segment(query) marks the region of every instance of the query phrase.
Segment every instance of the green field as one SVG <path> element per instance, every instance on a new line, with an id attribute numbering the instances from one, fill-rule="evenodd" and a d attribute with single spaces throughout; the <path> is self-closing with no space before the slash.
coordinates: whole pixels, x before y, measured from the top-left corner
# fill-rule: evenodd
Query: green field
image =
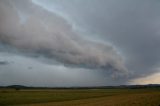
<path id="1" fill-rule="evenodd" d="M 34 89 L 27 90 L 23 90 L 5 89 L 1 89 L 0 92 L 0 106 L 48 106 L 160 106 L 160 89 L 59 89 L 55 90 L 49 89 L 38 89 L 32 90 Z"/>

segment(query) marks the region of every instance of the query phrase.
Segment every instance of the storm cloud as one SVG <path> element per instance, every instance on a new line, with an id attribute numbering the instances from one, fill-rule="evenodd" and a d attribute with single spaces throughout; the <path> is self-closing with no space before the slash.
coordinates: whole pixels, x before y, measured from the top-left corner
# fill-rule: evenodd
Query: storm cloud
<path id="1" fill-rule="evenodd" d="M 42 53 L 48 57 L 55 58 L 59 61 L 65 63 L 63 64 L 83 65 L 89 67 L 97 68 L 106 67 L 112 67 L 116 70 L 123 71 L 127 71 L 127 69 L 123 66 L 123 62 L 121 58 L 116 52 L 112 46 L 107 44 L 92 42 L 94 41 L 89 41 L 82 38 L 72 30 L 72 27 L 62 18 L 53 13 L 46 11 L 39 7 L 36 7 L 36 5 L 30 3 L 34 8 L 32 14 L 28 14 L 25 12 L 27 18 L 25 22 L 21 23 L 20 18 L 17 11 L 15 10 L 20 10 L 16 5 L 10 1 L 8 5 L 2 2 L 1 5 L 6 6 L 1 9 L 2 13 L 1 32 L 1 41 L 19 49 L 23 49 L 25 51 L 35 52 Z M 28 7 L 30 7 L 29 4 Z M 29 9 L 32 10 L 32 8 Z M 23 1 L 18 1 L 21 2 Z M 13 8 L 15 7 L 16 9 Z"/>
<path id="2" fill-rule="evenodd" d="M 160 55 L 160 30 L 159 32 L 160 24 L 160 17 L 159 8 L 160 4 L 158 1 L 142 0 L 120 0 L 122 1 L 114 0 L 72 0 L 68 1 L 64 0 L 52 0 L 54 1 L 46 0 L 0 0 L 0 41 L 1 43 L 0 50 L 3 61 L 15 61 L 6 66 L 0 66 L 1 70 L 1 73 L 7 72 L 8 77 L 13 75 L 15 79 L 15 83 L 21 79 L 21 83 L 30 84 L 27 82 L 33 82 L 28 79 L 37 79 L 37 82 L 29 83 L 32 85 L 42 85 L 47 82 L 47 86 L 67 86 L 67 83 L 71 86 L 78 82 L 79 85 L 101 85 L 124 84 L 128 83 L 131 79 L 135 79 L 140 77 L 143 75 L 149 75 L 156 72 L 152 69 L 159 67 L 160 58 L 159 53 Z M 33 72 L 47 73 L 43 78 L 46 82 L 39 81 L 40 77 L 35 74 L 30 74 Z M 21 60 L 26 68 L 19 68 L 17 65 Z M 86 82 L 75 74 L 79 74 L 88 80 Z M 24 73 L 28 73 L 28 77 L 26 76 L 26 81 L 22 80 Z M 63 80 L 59 85 L 58 82 L 52 83 L 51 80 Z M 37 63 L 36 68 L 27 61 L 33 62 Z M 67 70 L 68 76 L 63 74 L 62 70 Z M 10 59 L 5 59 L 7 56 L 3 54 L 7 52 Z M 38 71 L 43 65 L 43 70 Z M 5 79 L 0 80 L 5 84 Z M 53 78 L 49 74 L 54 73 Z M 11 78 L 10 81 L 6 83 L 11 84 Z M 15 71 L 10 73 L 11 69 Z M 58 78 L 54 75 L 61 76 Z M 53 73 L 49 71 L 53 69 Z M 69 83 L 76 81 L 70 85 Z M 100 83 L 94 84 L 96 81 Z M 77 76 L 77 80 L 76 77 L 70 77 L 72 76 Z M 27 58 L 31 58 L 28 61 Z M 58 67 L 64 67 L 61 69 Z M 29 78 L 30 75 L 33 78 Z M 25 72 L 21 70 L 26 70 Z M 61 74 L 57 73 L 61 72 Z"/>
<path id="3" fill-rule="evenodd" d="M 152 69 L 159 68 L 160 58 L 159 53 L 160 55 L 160 35 L 159 31 L 160 25 L 159 20 L 160 22 L 160 12 L 159 14 L 160 6 L 160 2 L 156 0 L 151 1 L 149 0 L 120 0 L 122 1 L 116 0 L 85 0 L 87 1 L 79 0 L 75 0 L 77 1 L 72 0 L 68 2 L 64 0 L 59 1 L 57 0 L 51 3 L 56 3 L 56 8 L 52 7 L 51 4 L 46 3 L 42 0 L 39 3 L 38 0 L 34 0 L 38 4 L 44 6 L 44 7 L 53 11 L 57 10 L 58 11 L 64 11 L 77 23 L 78 27 L 83 28 L 79 30 L 83 31 L 83 33 L 87 33 L 88 36 L 93 39 L 99 40 L 102 42 L 110 42 L 118 51 L 125 60 L 126 65 L 129 70 L 133 73 L 130 77 L 138 78 L 144 75 L 147 76 L 153 73 L 158 73 Z M 50 1 L 48 0 L 48 2 L 52 2 Z"/>

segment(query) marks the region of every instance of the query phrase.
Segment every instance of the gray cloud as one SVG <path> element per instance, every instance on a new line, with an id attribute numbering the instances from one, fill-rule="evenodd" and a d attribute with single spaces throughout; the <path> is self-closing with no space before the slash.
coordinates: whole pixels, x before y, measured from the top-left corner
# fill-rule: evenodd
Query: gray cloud
<path id="1" fill-rule="evenodd" d="M 57 0 L 52 2 L 53 4 L 56 3 L 57 7 L 59 7 L 59 10 L 63 10 L 65 13 L 69 14 L 79 27 L 84 28 L 84 32 L 91 34 L 88 36 L 103 40 L 104 41 L 108 41 L 114 45 L 120 53 L 124 56 L 128 69 L 132 71 L 135 74 L 134 77 L 141 76 L 142 73 L 147 75 L 155 72 L 154 71 L 153 68 L 157 68 L 157 66 L 160 62 L 160 47 L 159 49 L 160 41 L 160 35 L 159 31 L 160 25 L 159 20 L 160 22 L 160 12 L 159 14 L 160 6 L 160 2 L 157 0 L 119 0 L 72 0 L 68 2 L 64 0 Z M 51 5 L 47 3 L 45 4 L 44 0 L 40 0 L 42 1 L 38 4 L 51 8 Z M 95 35 L 93 37 L 92 33 Z"/>
<path id="2" fill-rule="evenodd" d="M 6 61 L 0 61 L 0 65 L 7 65 L 10 64 Z"/>
<path id="3" fill-rule="evenodd" d="M 112 46 L 108 44 L 98 43 L 91 41 L 83 39 L 82 37 L 73 31 L 72 26 L 70 25 L 62 18 L 53 13 L 47 11 L 40 7 L 33 4 L 29 2 L 16 0 L 14 1 L 8 1 L 4 0 L 6 1 L 0 1 L 2 2 L 0 7 L 2 16 L 1 19 L 1 24 L 0 28 L 1 36 L 0 34 L 1 41 L 13 46 L 23 51 L 38 53 L 42 54 L 50 58 L 56 59 L 56 60 L 68 65 L 85 66 L 91 68 L 102 69 L 107 70 L 107 67 L 111 67 L 112 70 L 117 71 L 123 72 L 127 72 L 127 70 L 125 66 L 121 57 Z M 25 22 L 21 23 L 21 18 L 19 14 L 23 13 L 27 19 L 26 18 Z M 22 7 L 18 6 L 21 5 L 27 5 L 25 9 L 24 8 L 21 10 Z M 21 11 L 18 14 L 17 10 Z M 30 13 L 28 12 L 33 11 Z"/>
<path id="4" fill-rule="evenodd" d="M 36 72 L 38 69 L 28 63 L 26 57 L 31 58 L 30 62 L 36 62 L 41 68 L 47 72 L 46 77 L 44 75 L 43 79 L 47 78 L 48 83 L 44 82 L 50 85 L 52 80 L 62 79 L 63 80 L 60 85 L 64 85 L 73 82 L 73 86 L 77 82 L 81 85 L 93 84 L 94 81 L 98 83 L 94 85 L 118 84 L 124 84 L 133 79 L 139 78 L 142 76 L 149 76 L 155 73 L 159 73 L 152 70 L 159 67 L 160 61 L 160 47 L 159 49 L 160 41 L 160 12 L 159 14 L 160 6 L 160 2 L 156 0 L 89 0 L 69 0 L 71 1 L 63 0 L 31 0 L 34 2 L 23 0 L 1 0 L 0 3 L 0 24 L 0 52 L 5 52 L 15 54 L 17 59 L 20 55 L 24 62 L 27 68 L 22 70 L 28 70 L 30 71 L 19 71 L 22 69 L 17 69 L 16 64 L 19 60 L 14 61 L 15 64 L 3 65 L 0 68 L 3 69 L 3 74 L 10 76 L 14 76 L 15 82 L 23 78 L 17 78 L 16 73 L 22 73 L 17 76 L 22 76 L 26 72 L 30 76 L 29 72 Z M 126 78 L 119 77 L 121 78 L 115 79 L 119 76 L 126 74 L 129 70 L 132 74 Z M 57 71 L 61 70 L 67 70 L 68 76 L 62 75 Z M 36 83 L 40 84 L 39 80 L 40 78 L 34 73 L 30 79 L 38 78 Z M 14 72 L 10 74 L 10 67 L 14 67 Z M 52 72 L 50 72 L 53 68 L 57 70 Z M 85 81 L 79 77 L 84 76 Z M 32 82 L 26 78 L 26 82 Z M 55 74 L 55 78 L 50 77 L 54 74 Z M 53 66 L 51 69 L 46 67 Z M 63 69 L 59 69 L 59 67 L 63 67 Z M 59 83 L 55 81 L 55 85 Z M 2 57 L 6 57 L 3 54 Z M 44 74 L 42 70 L 40 72 Z M 77 76 L 75 78 L 71 76 Z"/>

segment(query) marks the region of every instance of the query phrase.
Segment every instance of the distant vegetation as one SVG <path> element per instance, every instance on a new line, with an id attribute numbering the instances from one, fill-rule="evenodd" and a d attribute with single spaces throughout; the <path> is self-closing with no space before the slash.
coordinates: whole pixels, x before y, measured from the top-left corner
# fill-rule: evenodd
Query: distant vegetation
<path id="1" fill-rule="evenodd" d="M 117 89 L 122 88 L 136 89 L 145 88 L 160 88 L 160 84 L 150 84 L 146 85 L 127 85 L 113 86 L 98 86 L 84 87 L 34 87 L 30 86 L 18 85 L 14 85 L 4 86 L 0 86 L 0 88 L 7 88 L 22 89 L 112 89 L 119 88 Z"/>

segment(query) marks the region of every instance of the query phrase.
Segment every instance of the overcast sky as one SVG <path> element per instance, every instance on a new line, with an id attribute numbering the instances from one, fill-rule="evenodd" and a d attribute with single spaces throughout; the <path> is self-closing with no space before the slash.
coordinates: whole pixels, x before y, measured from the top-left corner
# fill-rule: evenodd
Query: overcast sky
<path id="1" fill-rule="evenodd" d="M 160 0 L 0 0 L 0 76 L 0 85 L 5 85 L 18 84 L 32 86 L 99 86 L 112 85 L 135 84 L 160 84 L 160 11 Z"/>

